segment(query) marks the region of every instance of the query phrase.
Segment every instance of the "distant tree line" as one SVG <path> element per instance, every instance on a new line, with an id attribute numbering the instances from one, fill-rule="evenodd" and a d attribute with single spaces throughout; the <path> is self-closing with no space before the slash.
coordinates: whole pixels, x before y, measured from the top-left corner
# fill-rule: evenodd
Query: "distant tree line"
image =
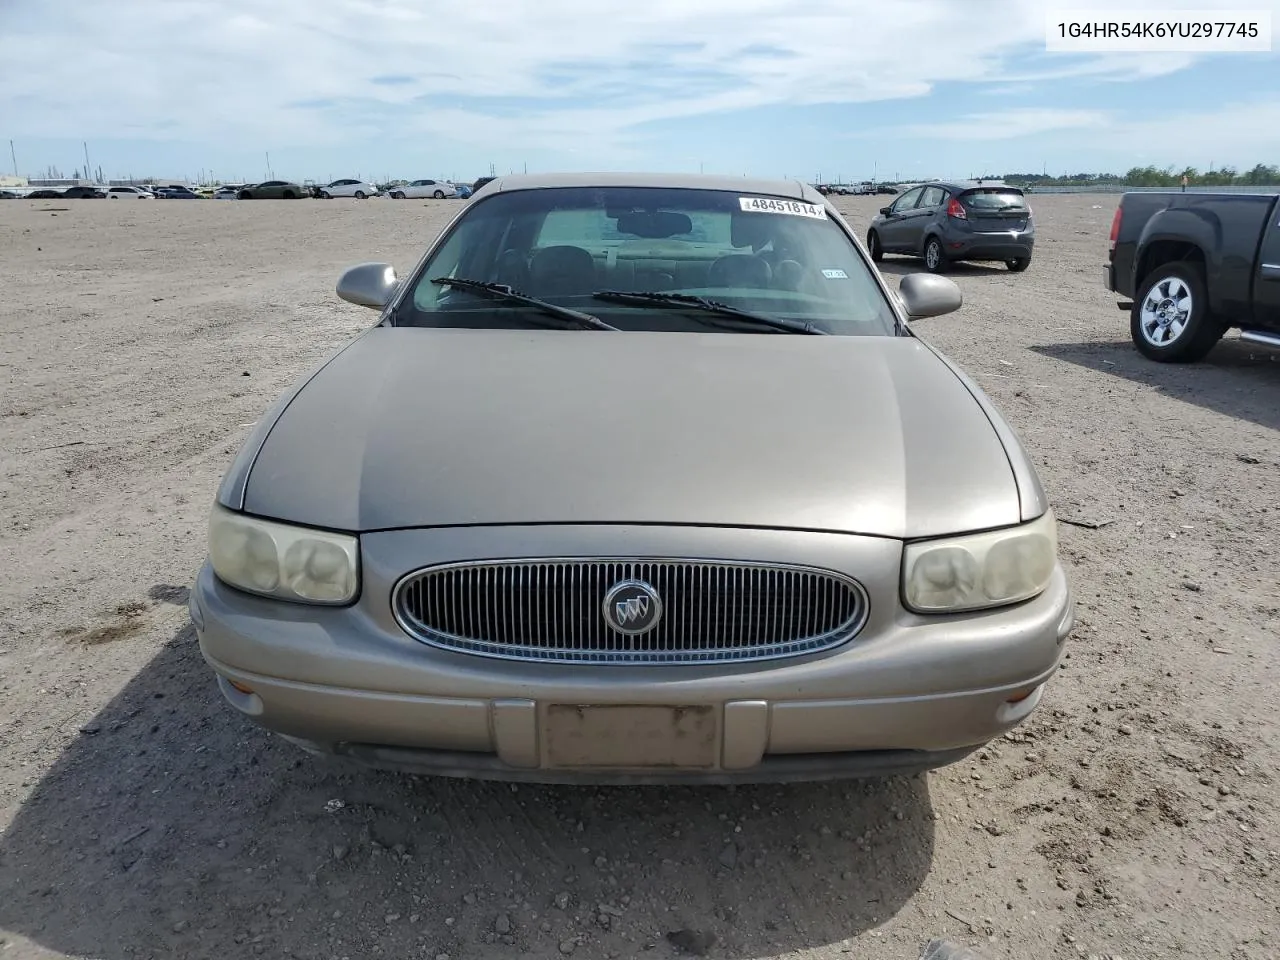
<path id="1" fill-rule="evenodd" d="M 1185 175 L 1189 186 L 1261 186 L 1280 185 L 1280 166 L 1272 164 L 1258 164 L 1252 169 L 1242 172 L 1230 167 L 1202 172 L 1193 167 L 1178 169 L 1172 167 L 1158 168 L 1154 166 L 1134 167 L 1123 174 L 1109 173 L 1080 173 L 1062 176 L 1028 173 L 1009 173 L 1003 177 L 1006 183 L 1031 186 L 1068 186 L 1117 185 L 1141 187 L 1179 187 Z"/>

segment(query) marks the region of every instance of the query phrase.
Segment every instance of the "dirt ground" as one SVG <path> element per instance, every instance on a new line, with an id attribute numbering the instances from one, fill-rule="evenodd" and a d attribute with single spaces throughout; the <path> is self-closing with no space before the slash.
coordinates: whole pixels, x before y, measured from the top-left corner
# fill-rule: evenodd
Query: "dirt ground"
<path id="1" fill-rule="evenodd" d="M 335 299 L 336 275 L 349 263 L 384 258 L 404 272 L 462 202 L 6 202 L 0 205 L 0 467 L 0 956 L 7 958 L 359 958 L 672 957 L 682 949 L 723 958 L 802 957 L 915 958 L 930 937 L 952 937 L 992 957 L 1273 958 L 1280 955 L 1280 711 L 1276 693 L 1280 579 L 1280 354 L 1230 338 L 1194 368 L 1145 362 L 1128 343 L 1127 319 L 1099 283 L 1115 196 L 1039 196 L 1037 257 L 1026 274 L 971 266 L 954 272 L 967 300 L 959 314 L 918 322 L 918 331 L 960 362 L 998 402 L 1032 453 L 1059 517 L 1107 526 L 1060 526 L 1062 552 L 1079 598 L 1079 622 L 1064 669 L 1027 725 L 965 762 L 920 778 L 816 786 L 580 790 L 414 779 L 317 761 L 253 727 L 221 702 L 186 619 L 185 595 L 203 554 L 206 515 L 219 478 L 255 419 L 301 373 L 373 321 L 373 314 Z M 861 232 L 881 199 L 848 197 L 841 202 Z M 884 272 L 900 274 L 920 265 L 891 259 Z"/>

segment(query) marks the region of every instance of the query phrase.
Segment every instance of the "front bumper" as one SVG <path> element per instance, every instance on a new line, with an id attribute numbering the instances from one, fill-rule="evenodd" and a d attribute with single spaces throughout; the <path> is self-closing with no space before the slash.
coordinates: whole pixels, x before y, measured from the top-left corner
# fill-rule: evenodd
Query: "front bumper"
<path id="1" fill-rule="evenodd" d="M 859 637 L 831 651 L 766 662 L 664 665 L 568 665 L 492 659 L 430 647 L 402 633 L 390 613 L 390 585 L 405 570 L 472 557 L 608 555 L 625 543 L 628 555 L 688 555 L 688 529 L 587 527 L 404 531 L 362 537 L 363 596 L 349 608 L 318 608 L 253 597 L 223 585 L 205 564 L 191 593 L 190 607 L 202 650 L 228 703 L 263 726 L 320 751 L 340 753 L 367 763 L 435 774 L 549 782 L 741 782 L 877 775 L 925 769 L 950 763 L 1018 724 L 1035 709 L 1075 621 L 1071 593 L 1061 568 L 1041 597 L 1002 610 L 945 617 L 917 617 L 896 602 L 901 544 L 887 539 L 790 532 L 699 531 L 706 555 L 730 559 L 808 562 L 856 576 L 871 595 L 871 616 Z M 657 724 L 667 707 L 673 716 L 698 715 L 704 751 L 682 754 L 674 744 L 684 733 Z M 613 709 L 620 722 L 569 731 L 561 715 L 582 705 Z M 633 729 L 666 741 L 643 767 L 627 761 L 636 753 Z M 574 758 L 576 748 L 587 737 L 591 756 Z"/>

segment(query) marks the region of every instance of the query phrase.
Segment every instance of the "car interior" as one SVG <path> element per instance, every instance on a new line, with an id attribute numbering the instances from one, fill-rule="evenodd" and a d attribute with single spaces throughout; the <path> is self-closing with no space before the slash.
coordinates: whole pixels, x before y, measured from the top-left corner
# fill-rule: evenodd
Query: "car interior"
<path id="1" fill-rule="evenodd" d="M 820 292 L 820 272 L 804 264 L 804 240 L 789 229 L 785 218 L 746 213 L 700 215 L 697 226 L 688 213 L 663 211 L 552 211 L 535 223 L 511 222 L 502 250 L 490 262 L 460 263 L 455 275 L 492 280 L 539 298 L 558 298 L 588 295 L 596 290 L 681 291 L 726 288 Z M 583 242 L 589 237 L 600 242 L 588 246 Z"/>

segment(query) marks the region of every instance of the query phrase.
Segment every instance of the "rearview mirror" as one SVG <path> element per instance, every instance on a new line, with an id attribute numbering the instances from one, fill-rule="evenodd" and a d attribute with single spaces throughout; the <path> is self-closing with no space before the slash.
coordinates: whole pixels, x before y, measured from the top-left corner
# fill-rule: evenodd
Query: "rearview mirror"
<path id="1" fill-rule="evenodd" d="M 880 214 L 888 216 L 891 212 L 891 206 L 885 206 L 880 208 Z"/>
<path id="2" fill-rule="evenodd" d="M 351 267 L 344 272 L 338 281 L 336 292 L 340 298 L 353 304 L 381 310 L 390 302 L 399 284 L 394 268 L 388 264 L 371 262 Z"/>
<path id="3" fill-rule="evenodd" d="M 914 273 L 903 277 L 899 284 L 900 298 L 910 319 L 933 317 L 956 311 L 962 306 L 962 292 L 955 282 L 945 277 L 927 273 Z"/>

